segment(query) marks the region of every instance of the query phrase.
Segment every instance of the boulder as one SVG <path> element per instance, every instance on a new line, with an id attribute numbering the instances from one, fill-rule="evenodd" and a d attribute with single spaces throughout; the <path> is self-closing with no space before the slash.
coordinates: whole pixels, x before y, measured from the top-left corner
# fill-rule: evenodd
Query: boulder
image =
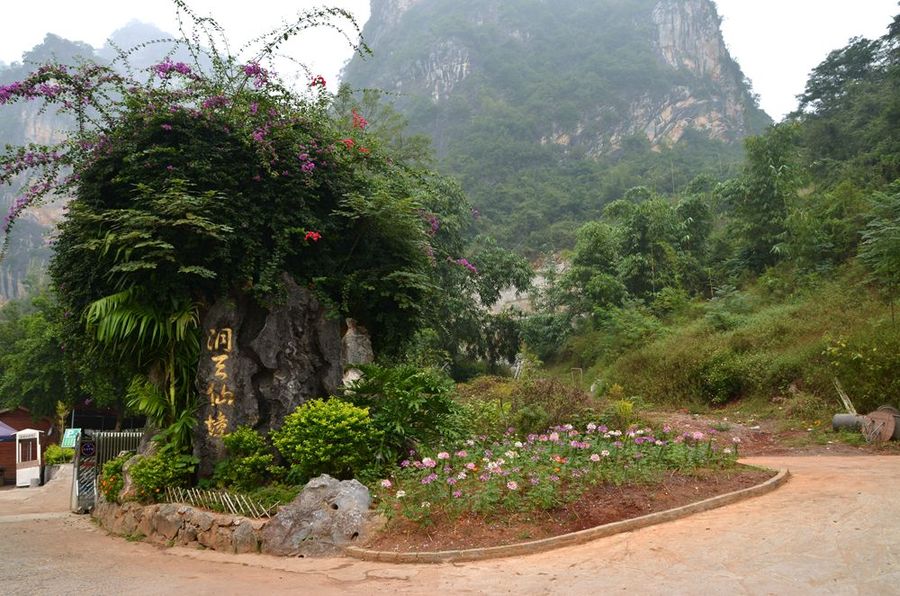
<path id="1" fill-rule="evenodd" d="M 367 488 L 356 480 L 339 481 L 327 475 L 323 475 L 310 481 L 291 503 L 280 508 L 278 513 L 263 528 L 261 549 L 264 553 L 283 556 L 316 556 L 333 554 L 351 542 L 361 541 L 370 527 L 370 511 L 371 497 Z"/>
<path id="2" fill-rule="evenodd" d="M 234 552 L 238 554 L 249 553 L 256 553 L 258 550 L 258 540 L 257 535 L 252 525 L 249 520 L 242 520 L 233 530 L 232 537 Z"/>
<path id="3" fill-rule="evenodd" d="M 278 304 L 263 307 L 247 296 L 220 299 L 212 305 L 203 318 L 203 332 L 197 378 L 202 400 L 195 440 L 195 454 L 200 460 L 200 476 L 207 477 L 212 474 L 215 463 L 224 458 L 223 435 L 243 425 L 265 432 L 281 426 L 285 417 L 310 398 L 332 395 L 342 382 L 340 323 L 332 318 L 311 292 L 284 276 L 285 296 Z"/>
<path id="4" fill-rule="evenodd" d="M 183 526 L 182 516 L 178 513 L 178 506 L 171 504 L 163 504 L 157 510 L 154 515 L 154 524 L 157 533 L 161 535 L 166 540 L 174 540 Z"/>

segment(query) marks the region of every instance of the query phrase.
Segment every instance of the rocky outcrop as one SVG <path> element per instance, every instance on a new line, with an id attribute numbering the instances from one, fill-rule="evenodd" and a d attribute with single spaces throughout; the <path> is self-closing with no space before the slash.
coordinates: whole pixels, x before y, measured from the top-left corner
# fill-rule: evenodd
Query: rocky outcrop
<path id="1" fill-rule="evenodd" d="M 756 107 L 748 85 L 723 41 L 718 14 L 713 0 L 659 0 L 655 2 L 634 2 L 629 19 L 621 19 L 622 7 L 613 2 L 596 2 L 589 6 L 563 2 L 553 20 L 570 21 L 568 31 L 583 32 L 583 21 L 596 23 L 596 39 L 623 37 L 645 40 L 646 58 L 652 61 L 654 55 L 668 73 L 662 76 L 676 82 L 670 86 L 649 84 L 646 92 L 613 82 L 603 100 L 589 104 L 584 93 L 572 90 L 578 101 L 563 100 L 569 110 L 577 103 L 578 119 L 573 119 L 570 111 L 543 120 L 542 129 L 533 130 L 535 142 L 582 149 L 595 158 L 616 152 L 625 138 L 643 134 L 656 149 L 679 142 L 688 130 L 697 130 L 715 140 L 733 142 L 759 131 L 768 118 Z M 346 68 L 350 84 L 396 91 L 396 104 L 402 112 L 408 106 L 416 106 L 410 117 L 413 127 L 432 136 L 439 153 L 454 134 L 443 119 L 448 118 L 459 129 L 458 113 L 467 113 L 476 119 L 482 106 L 471 97 L 487 96 L 494 102 L 508 101 L 511 110 L 533 107 L 528 96 L 534 89 L 515 86 L 516 73 L 482 55 L 510 48 L 535 57 L 527 63 L 540 70 L 548 60 L 558 66 L 548 74 L 551 82 L 558 73 L 572 81 L 571 74 L 583 69 L 585 76 L 606 77 L 609 72 L 590 72 L 593 52 L 615 53 L 619 43 L 587 43 L 582 37 L 555 38 L 548 47 L 541 19 L 524 15 L 533 13 L 551 18 L 533 7 L 514 12 L 497 0 L 485 0 L 464 11 L 448 0 L 372 0 L 372 13 L 363 33 L 375 52 L 375 59 L 363 69 L 356 58 Z M 634 54 L 624 54 L 621 64 L 636 64 Z M 557 52 L 571 58 L 567 60 L 545 55 Z M 434 105 L 430 110 L 422 108 L 425 97 Z M 606 23 L 611 14 L 616 25 Z M 419 31 L 428 22 L 428 33 Z"/>
<path id="2" fill-rule="evenodd" d="M 215 463 L 224 457 L 223 435 L 245 424 L 263 432 L 280 427 L 285 417 L 308 399 L 333 394 L 342 382 L 340 322 L 330 317 L 311 292 L 285 277 L 285 297 L 279 304 L 263 308 L 248 298 L 218 300 L 209 310 L 203 320 L 203 338 L 197 378 L 202 400 L 195 440 L 195 455 L 201 459 L 200 472 L 202 476 L 210 476 Z"/>
<path id="3" fill-rule="evenodd" d="M 277 515 L 268 522 L 262 532 L 261 552 L 269 554 L 284 556 L 317 556 L 337 553 L 343 546 L 362 542 L 374 528 L 375 522 L 369 510 L 371 499 L 368 489 L 356 480 L 339 481 L 327 475 L 323 475 L 310 481 L 294 501 L 280 509 Z"/>

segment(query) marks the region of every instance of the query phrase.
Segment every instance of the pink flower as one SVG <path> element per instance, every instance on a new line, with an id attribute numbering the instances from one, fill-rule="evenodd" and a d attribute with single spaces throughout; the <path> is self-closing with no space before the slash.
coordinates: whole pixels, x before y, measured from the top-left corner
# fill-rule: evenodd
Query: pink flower
<path id="1" fill-rule="evenodd" d="M 353 125 L 352 123 L 353 128 L 364 129 L 368 126 L 368 121 L 363 117 L 353 108 L 352 113 Z"/>
<path id="2" fill-rule="evenodd" d="M 472 462 L 468 462 L 470 463 L 465 464 L 465 468 L 474 471 L 476 468 L 476 464 Z"/>
<path id="3" fill-rule="evenodd" d="M 518 485 L 517 482 L 513 481 L 509 481 L 506 485 L 509 490 L 514 491 L 518 489 Z"/>
<path id="4" fill-rule="evenodd" d="M 381 487 L 388 489 L 392 487 L 392 482 L 388 479 L 383 479 L 380 483 Z"/>
<path id="5" fill-rule="evenodd" d="M 452 496 L 455 498 L 461 498 L 462 496 L 462 491 L 458 490 L 454 491 L 453 490 Z"/>
<path id="6" fill-rule="evenodd" d="M 437 458 L 440 460 L 446 460 L 450 459 L 450 454 L 447 452 L 441 452 L 437 454 Z"/>
<path id="7" fill-rule="evenodd" d="M 456 452 L 456 456 L 462 458 L 464 458 L 468 456 L 468 455 L 467 451 L 463 450 L 459 450 L 461 451 Z"/>
<path id="8" fill-rule="evenodd" d="M 307 241 L 318 242 L 321 238 L 321 234 L 315 231 L 307 232 L 304 238 Z M 424 464 L 424 459 L 423 462 Z M 429 466 L 432 467 L 434 466 Z"/>
<path id="9" fill-rule="evenodd" d="M 595 453 L 590 456 L 590 460 L 594 462 L 597 462 L 601 460 L 600 455 L 599 455 Z"/>
<path id="10" fill-rule="evenodd" d="M 429 468 L 433 468 L 436 466 L 436 462 L 432 459 L 427 457 L 422 459 L 422 463 L 424 467 Z"/>

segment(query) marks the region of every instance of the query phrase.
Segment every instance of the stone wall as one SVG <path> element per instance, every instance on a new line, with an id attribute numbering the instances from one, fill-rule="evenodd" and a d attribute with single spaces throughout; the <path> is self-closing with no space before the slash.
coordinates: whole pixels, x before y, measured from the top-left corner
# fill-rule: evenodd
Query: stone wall
<path id="1" fill-rule="evenodd" d="M 356 480 L 340 481 L 325 474 L 309 481 L 293 502 L 280 506 L 274 518 L 264 520 L 211 512 L 182 504 L 159 504 L 143 506 L 131 500 L 121 504 L 110 503 L 101 498 L 91 514 L 101 526 L 112 533 L 129 537 L 140 536 L 158 544 L 200 547 L 237 554 L 258 552 L 281 556 L 328 556 L 340 553 L 345 546 L 363 543 L 383 525 L 384 519 L 370 509 L 371 497 L 367 488 Z"/>
<path id="2" fill-rule="evenodd" d="M 154 543 L 192 547 L 203 547 L 214 550 L 238 554 L 245 553 L 255 553 L 259 551 L 261 529 L 266 522 L 239 516 L 215 513 L 180 504 L 162 504 L 143 506 L 135 502 L 127 502 L 121 505 L 100 500 L 91 514 L 105 530 L 124 536 L 142 536 Z"/>

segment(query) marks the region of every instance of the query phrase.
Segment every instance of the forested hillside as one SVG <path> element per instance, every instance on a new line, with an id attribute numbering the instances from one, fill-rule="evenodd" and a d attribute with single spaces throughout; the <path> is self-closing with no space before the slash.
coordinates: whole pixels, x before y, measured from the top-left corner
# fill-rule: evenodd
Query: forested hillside
<path id="1" fill-rule="evenodd" d="M 606 207 L 603 218 L 581 226 L 565 272 L 555 276 L 538 300 L 539 312 L 526 321 L 526 339 L 546 360 L 587 368 L 602 392 L 616 382 L 630 393 L 661 402 L 722 404 L 740 397 L 792 395 L 821 404 L 834 397 L 833 380 L 838 379 L 864 410 L 886 403 L 900 404 L 900 328 L 894 308 L 900 275 L 900 17 L 879 40 L 856 39 L 832 53 L 812 72 L 795 113 L 762 135 L 745 140 L 746 160 L 739 175 L 719 184 L 698 177 L 672 200 L 644 188 L 634 188 Z"/>
<path id="2" fill-rule="evenodd" d="M 734 174 L 741 155 L 740 139 L 762 131 L 771 121 L 757 106 L 748 83 L 724 46 L 715 7 L 710 0 L 678 0 L 524 2 L 424 0 L 372 0 L 372 15 L 363 32 L 375 55 L 371 58 L 355 57 L 346 68 L 345 79 L 353 88 L 383 88 L 389 101 L 409 120 L 410 130 L 431 137 L 440 169 L 458 177 L 481 214 L 481 227 L 508 245 L 530 254 L 573 245 L 576 226 L 600 215 L 605 204 L 622 196 L 628 188 L 641 185 L 665 195 L 681 193 L 695 176 L 705 173 L 718 180 Z"/>

